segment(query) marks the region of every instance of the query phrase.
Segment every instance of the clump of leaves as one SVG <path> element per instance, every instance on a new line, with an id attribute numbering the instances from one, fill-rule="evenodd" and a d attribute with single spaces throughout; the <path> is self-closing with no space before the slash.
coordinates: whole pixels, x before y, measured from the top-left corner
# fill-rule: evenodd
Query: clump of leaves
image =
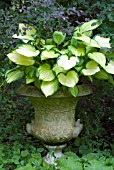
<path id="1" fill-rule="evenodd" d="M 72 95 L 76 97 L 78 93 L 78 89 L 77 84 L 82 81 L 80 80 L 84 77 L 88 78 L 92 81 L 94 77 L 100 79 L 108 80 L 112 84 L 114 84 L 113 78 L 110 74 L 114 74 L 114 65 L 113 54 L 110 53 L 110 39 L 97 35 L 93 37 L 92 31 L 100 25 L 102 21 L 95 19 L 81 25 L 81 26 L 76 27 L 71 37 L 67 39 L 65 34 L 60 31 L 54 31 L 51 38 L 43 39 L 39 36 L 38 31 L 33 28 L 33 27 L 26 24 L 19 24 L 19 33 L 12 36 L 19 39 L 24 43 L 19 43 L 13 51 L 7 55 L 9 59 L 17 65 L 17 66 L 12 69 L 7 71 L 6 76 L 6 80 L 8 84 L 23 77 L 25 78 L 26 84 L 32 83 L 45 94 L 46 97 L 51 95 L 55 93 L 61 86 L 64 87 L 64 86 L 69 90 Z"/>

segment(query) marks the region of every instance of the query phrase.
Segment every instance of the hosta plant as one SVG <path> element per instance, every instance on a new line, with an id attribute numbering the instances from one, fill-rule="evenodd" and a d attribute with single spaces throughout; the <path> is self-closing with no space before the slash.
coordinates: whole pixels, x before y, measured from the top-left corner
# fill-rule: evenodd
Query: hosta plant
<path id="1" fill-rule="evenodd" d="M 23 77 L 26 84 L 31 84 L 35 86 L 43 92 L 46 97 L 51 95 L 55 93 L 59 88 L 67 89 L 74 97 L 78 95 L 78 87 L 77 85 L 81 83 L 82 78 L 85 77 L 91 81 L 95 78 L 106 80 L 113 84 L 114 84 L 113 78 L 112 74 L 114 74 L 114 55 L 110 52 L 111 50 L 110 39 L 102 36 L 93 34 L 93 30 L 97 28 L 102 22 L 96 19 L 90 21 L 76 27 L 73 32 L 71 37 L 66 37 L 68 36 L 60 31 L 54 31 L 52 37 L 43 39 L 39 36 L 38 31 L 34 29 L 31 25 L 20 23 L 19 26 L 18 33 L 12 36 L 20 40 L 19 42 L 13 51 L 7 55 L 9 59 L 13 63 L 13 68 L 6 72 L 6 82 L 10 83 Z"/>

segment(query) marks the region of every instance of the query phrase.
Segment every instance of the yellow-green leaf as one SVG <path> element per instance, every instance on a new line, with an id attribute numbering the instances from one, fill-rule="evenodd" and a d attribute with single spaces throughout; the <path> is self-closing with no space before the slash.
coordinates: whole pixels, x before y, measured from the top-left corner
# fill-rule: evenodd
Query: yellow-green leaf
<path id="1" fill-rule="evenodd" d="M 75 56 L 73 56 L 69 58 L 68 57 L 67 55 L 61 55 L 58 60 L 57 63 L 59 67 L 63 67 L 65 69 L 63 70 L 68 70 L 72 68 L 78 63 L 79 63 L 79 58 Z"/>
<path id="2" fill-rule="evenodd" d="M 69 90 L 71 94 L 75 97 L 78 95 L 79 90 L 77 86 L 73 86 L 75 87 L 69 87 Z"/>
<path id="3" fill-rule="evenodd" d="M 11 52 L 13 53 L 10 53 L 7 55 L 10 60 L 15 63 L 21 65 L 28 66 L 33 65 L 35 61 L 34 62 L 33 57 L 26 57 L 20 54 L 15 51 Z"/>
<path id="4" fill-rule="evenodd" d="M 51 95 L 55 93 L 58 89 L 59 85 L 58 87 L 59 84 L 57 79 L 54 80 L 49 82 L 42 81 L 41 88 L 42 91 L 46 97 Z"/>
<path id="5" fill-rule="evenodd" d="M 101 25 L 102 21 L 101 20 L 93 19 L 93 20 L 86 22 L 80 26 L 80 31 L 83 32 L 89 31 L 95 29 L 100 25 Z"/>
<path id="6" fill-rule="evenodd" d="M 100 46 L 101 47 L 104 49 L 111 48 L 109 41 L 110 41 L 110 38 L 105 38 L 100 36 L 96 36 L 95 39 Z"/>
<path id="7" fill-rule="evenodd" d="M 89 58 L 95 61 L 100 65 L 103 67 L 105 67 L 106 62 L 106 58 L 105 55 L 99 52 L 92 52 L 94 53 L 89 53 L 88 56 Z"/>
<path id="8" fill-rule="evenodd" d="M 46 50 L 42 52 L 41 55 L 41 60 L 44 60 L 54 58 L 56 58 L 60 55 L 57 53 L 54 52 L 56 51 L 50 50 L 50 51 Z"/>
<path id="9" fill-rule="evenodd" d="M 105 71 L 111 74 L 114 74 L 114 60 L 111 60 L 105 68 L 103 69 L 107 70 Z"/>
<path id="10" fill-rule="evenodd" d="M 39 76 L 39 80 L 47 81 L 51 81 L 55 78 L 55 74 L 54 73 L 52 69 L 51 71 L 51 68 L 49 64 L 46 63 L 42 65 L 38 68 Z"/>
<path id="11" fill-rule="evenodd" d="M 93 75 L 98 72 L 100 71 L 100 69 L 97 63 L 93 61 L 89 61 L 86 65 L 86 69 L 83 69 L 82 72 L 83 74 L 89 76 Z"/>
<path id="12" fill-rule="evenodd" d="M 59 45 L 63 42 L 66 36 L 66 33 L 65 36 L 62 32 L 58 31 L 55 31 L 53 34 L 53 38 L 54 42 L 58 44 Z"/>
<path id="13" fill-rule="evenodd" d="M 18 53 L 27 57 L 34 57 L 38 55 L 39 54 L 39 50 L 36 50 L 34 46 L 27 44 L 23 44 L 25 45 L 21 45 L 18 47 L 19 48 L 15 50 L 18 52 Z"/>
<path id="14" fill-rule="evenodd" d="M 73 87 L 78 83 L 79 79 L 78 75 L 75 71 L 71 70 L 72 71 L 69 71 L 66 75 L 62 73 L 59 74 L 58 77 L 59 82 L 63 85 L 69 87 Z"/>
<path id="15" fill-rule="evenodd" d="M 19 69 L 12 71 L 8 71 L 8 73 L 6 73 L 6 82 L 9 83 L 10 83 L 19 79 L 23 77 L 24 73 L 24 71 L 22 71 Z"/>

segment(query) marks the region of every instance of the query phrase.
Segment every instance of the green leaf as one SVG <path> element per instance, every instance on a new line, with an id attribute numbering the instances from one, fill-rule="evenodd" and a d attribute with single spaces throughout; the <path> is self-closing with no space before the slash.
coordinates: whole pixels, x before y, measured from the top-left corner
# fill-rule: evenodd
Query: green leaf
<path id="1" fill-rule="evenodd" d="M 106 71 L 107 72 L 111 74 L 114 74 L 114 60 L 110 60 L 110 61 L 107 66 L 104 67 L 104 68 Z"/>
<path id="2" fill-rule="evenodd" d="M 88 56 L 89 58 L 95 61 L 100 65 L 103 67 L 105 67 L 106 62 L 106 58 L 105 55 L 99 52 L 92 52 L 94 53 L 89 53 Z"/>
<path id="3" fill-rule="evenodd" d="M 34 83 L 35 87 L 37 87 L 39 90 L 41 86 L 41 81 L 38 79 L 36 79 Z"/>
<path id="4" fill-rule="evenodd" d="M 19 69 L 12 71 L 12 69 L 7 72 L 6 73 L 6 82 L 9 83 L 10 83 L 19 79 L 23 77 L 24 73 L 24 71 L 22 71 Z"/>
<path id="5" fill-rule="evenodd" d="M 95 40 L 97 41 L 101 48 L 102 47 L 104 49 L 111 48 L 109 41 L 110 41 L 110 38 L 106 38 L 99 36 L 95 36 Z"/>
<path id="6" fill-rule="evenodd" d="M 41 60 L 44 60 L 54 58 L 56 58 L 60 55 L 57 53 L 54 52 L 56 51 L 50 50 L 50 51 L 46 50 L 42 52 L 41 55 Z"/>
<path id="7" fill-rule="evenodd" d="M 80 162 L 76 159 L 72 157 L 66 157 L 68 158 L 62 157 L 57 161 L 57 166 L 58 164 L 57 168 L 61 170 L 83 170 L 82 163 Z"/>
<path id="8" fill-rule="evenodd" d="M 73 87 L 78 83 L 79 79 L 78 75 L 75 71 L 71 70 L 72 71 L 69 71 L 66 75 L 62 73 L 59 74 L 58 77 L 59 82 L 63 85 L 69 87 Z"/>
<path id="9" fill-rule="evenodd" d="M 59 84 L 57 79 L 54 80 L 49 82 L 42 81 L 41 88 L 42 92 L 44 93 L 46 97 L 51 95 L 55 93 L 58 89 L 58 86 Z"/>
<path id="10" fill-rule="evenodd" d="M 99 79 L 101 79 L 108 80 L 109 78 L 109 76 L 107 72 L 102 69 L 97 73 L 96 72 L 95 77 Z"/>
<path id="11" fill-rule="evenodd" d="M 63 70 L 68 70 L 72 68 L 78 63 L 79 63 L 79 58 L 75 56 L 73 56 L 69 58 L 68 57 L 67 55 L 61 55 L 58 60 L 57 63 L 59 67 L 63 67 L 65 69 Z"/>
<path id="12" fill-rule="evenodd" d="M 34 46 L 27 44 L 23 44 L 25 45 L 21 45 L 17 48 L 19 49 L 16 49 L 16 53 L 17 51 L 18 53 L 27 57 L 34 57 L 38 55 L 39 54 L 39 50 L 36 50 Z"/>
<path id="13" fill-rule="evenodd" d="M 81 47 L 75 48 L 75 47 L 71 45 L 69 46 L 68 47 L 69 50 L 73 55 L 78 56 L 84 56 L 85 54 L 85 48 Z"/>
<path id="14" fill-rule="evenodd" d="M 44 48 L 49 51 L 50 50 L 54 48 L 55 47 L 57 46 L 53 45 L 44 45 Z"/>
<path id="15" fill-rule="evenodd" d="M 86 22 L 80 26 L 80 30 L 82 33 L 88 31 L 95 29 L 100 25 L 101 25 L 102 21 L 100 20 L 94 19 L 88 22 Z"/>
<path id="16" fill-rule="evenodd" d="M 36 68 L 37 67 L 32 66 L 28 66 L 30 67 L 26 67 L 25 72 L 27 76 L 28 74 L 31 79 L 35 74 Z"/>
<path id="17" fill-rule="evenodd" d="M 92 159 L 94 160 L 89 160 L 89 163 L 86 163 L 84 166 L 84 170 L 113 170 L 113 169 L 112 165 L 108 165 L 106 164 L 106 160 L 100 160 Z"/>
<path id="18" fill-rule="evenodd" d="M 100 71 L 100 69 L 97 63 L 93 61 L 89 61 L 86 65 L 86 69 L 83 69 L 82 72 L 83 74 L 88 76 L 93 75 L 98 72 Z"/>
<path id="19" fill-rule="evenodd" d="M 35 81 L 36 79 L 36 77 L 30 77 L 28 74 L 26 77 L 26 84 L 29 84 Z"/>
<path id="20" fill-rule="evenodd" d="M 53 68 L 53 70 L 56 74 L 57 75 L 60 73 L 66 73 L 66 70 L 63 69 L 65 68 L 58 66 L 56 63 Z"/>
<path id="21" fill-rule="evenodd" d="M 54 41 L 55 42 L 59 45 L 63 42 L 66 36 L 66 33 L 65 36 L 62 32 L 58 31 L 56 31 L 53 33 L 53 37 Z"/>
<path id="22" fill-rule="evenodd" d="M 17 64 L 27 66 L 33 65 L 35 61 L 34 62 L 33 57 L 26 57 L 20 54 L 15 51 L 11 52 L 13 53 L 10 53 L 7 55 L 10 60 Z"/>
<path id="23" fill-rule="evenodd" d="M 52 69 L 51 71 L 51 68 L 49 64 L 46 63 L 42 65 L 38 68 L 39 76 L 39 80 L 47 81 L 51 81 L 55 78 L 55 74 L 54 73 Z"/>
<path id="24" fill-rule="evenodd" d="M 60 51 L 58 51 L 62 54 L 68 54 L 69 50 L 68 52 L 68 49 L 63 49 Z"/>
<path id="25" fill-rule="evenodd" d="M 75 97 L 78 95 L 78 91 L 79 91 L 77 86 L 73 86 L 75 87 L 69 87 L 69 90 L 71 94 Z"/>

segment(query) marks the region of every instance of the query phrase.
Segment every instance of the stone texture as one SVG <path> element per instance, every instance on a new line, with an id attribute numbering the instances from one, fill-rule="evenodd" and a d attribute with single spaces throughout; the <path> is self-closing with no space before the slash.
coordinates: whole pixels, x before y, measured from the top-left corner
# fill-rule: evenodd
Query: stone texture
<path id="1" fill-rule="evenodd" d="M 31 134 L 35 136 L 39 139 L 45 143 L 53 145 L 56 144 L 64 143 L 78 135 L 82 129 L 82 126 L 79 119 L 76 123 L 75 120 L 75 109 L 80 97 L 78 96 L 83 96 L 91 93 L 91 90 L 87 86 L 81 85 L 79 89 L 79 93 L 77 97 L 76 98 L 72 97 L 69 93 L 59 90 L 57 93 L 51 96 L 46 98 L 38 89 L 32 86 L 22 86 L 18 89 L 18 93 L 22 95 L 27 96 L 33 104 L 35 113 L 35 117 L 31 124 L 27 124 L 27 131 Z"/>

